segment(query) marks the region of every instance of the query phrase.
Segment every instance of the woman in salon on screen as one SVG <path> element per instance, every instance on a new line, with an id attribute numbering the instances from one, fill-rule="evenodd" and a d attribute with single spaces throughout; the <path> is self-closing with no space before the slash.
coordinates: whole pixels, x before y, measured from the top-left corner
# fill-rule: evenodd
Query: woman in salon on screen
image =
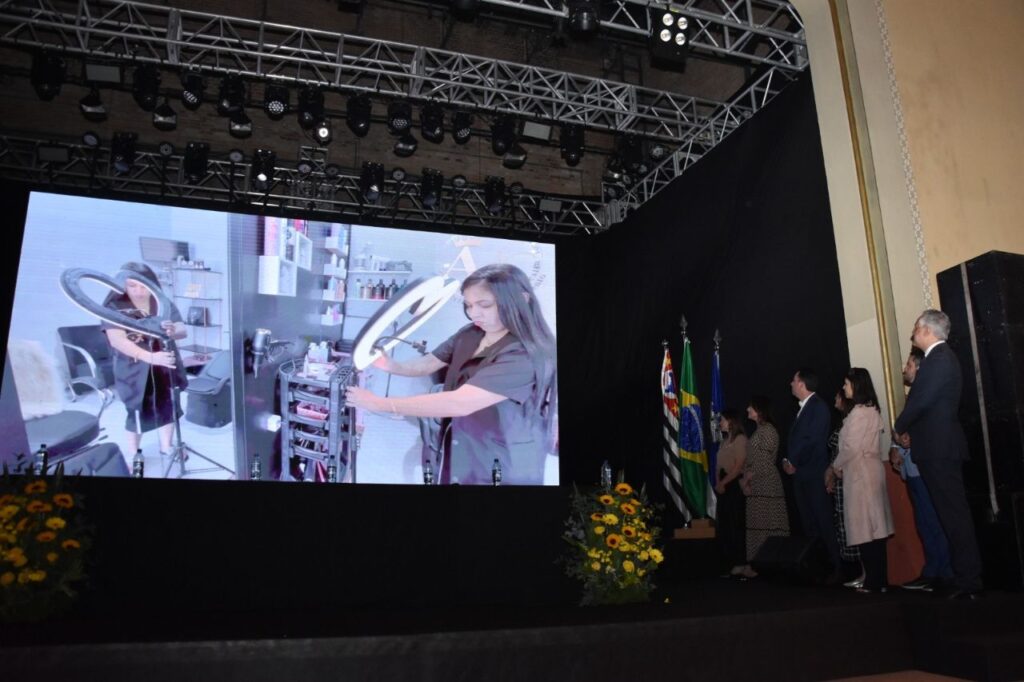
<path id="1" fill-rule="evenodd" d="M 427 355 L 410 361 L 399 362 L 384 354 L 373 365 L 386 372 L 409 377 L 426 376 L 447 367 L 443 391 L 406 397 L 383 397 L 353 386 L 347 389 L 348 404 L 380 413 L 427 418 L 441 418 L 443 461 L 439 474 L 441 483 L 491 484 L 494 459 L 500 461 L 503 484 L 543 484 L 545 456 L 552 448 L 556 393 L 556 357 L 554 336 L 548 327 L 527 276 L 517 266 L 496 263 L 476 270 L 461 284 L 465 313 L 471 322 Z"/>
<path id="2" fill-rule="evenodd" d="M 153 430 L 157 431 L 161 454 L 170 454 L 175 414 L 181 415 L 180 407 L 174 400 L 173 386 L 184 389 L 188 384 L 180 353 L 168 351 L 160 340 L 125 329 L 104 321 L 102 327 L 114 352 L 113 365 L 116 392 L 126 406 L 126 457 L 131 458 L 139 447 L 143 433 Z M 124 294 L 110 293 L 104 302 L 104 306 L 136 320 L 156 315 L 157 302 L 144 283 L 144 279 L 158 286 L 157 275 L 143 263 L 129 262 L 122 265 L 121 272 L 126 275 Z M 179 312 L 173 305 L 160 324 L 164 332 L 174 339 L 184 338 L 187 333 Z M 140 275 L 138 279 L 133 279 L 132 274 Z"/>

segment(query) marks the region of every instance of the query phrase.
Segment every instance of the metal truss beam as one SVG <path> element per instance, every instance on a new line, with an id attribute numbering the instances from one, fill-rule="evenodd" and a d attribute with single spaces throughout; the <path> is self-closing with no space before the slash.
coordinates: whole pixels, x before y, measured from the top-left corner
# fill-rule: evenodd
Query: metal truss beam
<path id="1" fill-rule="evenodd" d="M 796 72 L 804 70 L 807 65 L 806 43 L 802 19 L 788 0 L 681 0 L 672 3 L 654 0 L 605 0 L 598 3 L 601 27 L 607 32 L 646 39 L 651 34 L 650 9 L 663 9 L 668 5 L 690 19 L 693 29 L 690 45 L 692 50 L 722 59 L 730 59 L 756 64 L 764 64 Z M 569 13 L 564 0 L 480 0 L 496 12 L 510 12 L 525 16 L 532 15 L 542 20 L 567 19 Z"/>
<path id="2" fill-rule="evenodd" d="M 332 177 L 319 168 L 304 176 L 292 166 L 276 165 L 274 183 L 265 191 L 259 191 L 251 184 L 249 160 L 237 164 L 225 159 L 210 159 L 206 175 L 194 182 L 187 181 L 181 154 L 165 156 L 149 151 L 137 151 L 131 170 L 124 175 L 113 172 L 109 147 L 89 148 L 80 143 L 54 142 L 53 138 L 0 132 L 0 177 L 41 186 L 91 191 L 111 195 L 136 195 L 179 203 L 220 204 L 221 210 L 244 207 L 277 211 L 291 209 L 329 221 L 351 222 L 361 220 L 386 221 L 442 227 L 487 228 L 524 235 L 580 235 L 598 232 L 609 226 L 605 204 L 598 201 L 525 192 L 515 196 L 509 195 L 508 209 L 499 216 L 488 213 L 483 188 L 475 185 L 457 189 L 446 183 L 440 205 L 433 209 L 423 206 L 418 180 L 386 181 L 378 204 L 364 203 L 357 171 L 343 171 Z M 38 160 L 38 146 L 56 144 L 68 149 L 68 161 L 59 163 Z"/>
<path id="3" fill-rule="evenodd" d="M 610 221 L 617 222 L 623 219 L 628 208 L 642 205 L 711 150 L 747 119 L 762 108 L 794 79 L 789 73 L 775 69 L 770 69 L 747 86 L 726 105 L 709 118 L 701 128 L 695 131 L 671 154 L 640 178 L 628 184 L 623 194 L 621 185 L 604 184 L 604 196 L 619 196 L 608 205 Z"/>
<path id="4" fill-rule="evenodd" d="M 194 68 L 209 75 L 240 74 L 249 78 L 295 84 L 317 84 L 335 91 L 374 93 L 381 96 L 425 101 L 435 99 L 450 105 L 483 112 L 504 113 L 553 122 L 577 122 L 594 129 L 638 134 L 676 144 L 688 140 L 726 103 L 510 62 L 356 36 L 121 0 L 0 0 L 0 43 L 21 47 L 57 49 L 86 58 L 158 63 L 175 68 Z M 715 0 L 738 17 L 744 14 L 735 6 L 766 2 L 783 8 L 789 4 L 773 0 Z M 747 28 L 748 40 L 782 40 L 762 29 Z M 713 39 L 738 48 L 741 38 L 731 35 Z M 638 7 L 636 0 L 618 0 L 623 6 Z M 697 21 L 698 9 L 687 10 Z M 712 41 L 710 29 L 701 29 Z"/>

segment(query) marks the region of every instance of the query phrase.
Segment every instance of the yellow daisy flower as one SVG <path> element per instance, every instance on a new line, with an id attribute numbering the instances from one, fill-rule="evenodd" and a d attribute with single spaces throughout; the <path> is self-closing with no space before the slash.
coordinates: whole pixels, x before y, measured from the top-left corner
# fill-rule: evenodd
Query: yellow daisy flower
<path id="1" fill-rule="evenodd" d="M 56 533 L 49 531 L 42 531 L 36 535 L 36 539 L 41 543 L 50 542 L 56 539 Z"/>
<path id="2" fill-rule="evenodd" d="M 47 561 L 52 564 L 58 560 L 59 556 L 56 552 L 49 552 L 46 556 Z"/>
<path id="3" fill-rule="evenodd" d="M 603 519 L 604 523 L 611 525 L 617 525 L 619 521 L 618 517 L 614 514 L 608 513 L 609 514 L 604 514 Z"/>
<path id="4" fill-rule="evenodd" d="M 15 577 L 14 572 L 8 571 L 0 575 L 0 586 L 6 587 L 11 584 L 15 581 Z"/>
<path id="5" fill-rule="evenodd" d="M 594 533 L 598 535 L 602 535 L 605 531 L 605 527 L 603 526 L 596 526 L 594 529 Z"/>
<path id="6" fill-rule="evenodd" d="M 638 556 L 638 558 L 642 561 L 647 561 L 650 557 L 649 552 L 645 550 L 646 551 L 641 551 Z"/>
<path id="7" fill-rule="evenodd" d="M 656 549 L 651 549 L 649 553 L 651 558 L 658 564 L 662 563 L 664 558 L 660 550 Z"/>
<path id="8" fill-rule="evenodd" d="M 601 563 L 597 561 L 595 561 L 590 564 L 592 570 L 596 572 L 600 571 L 601 567 Z"/>
<path id="9" fill-rule="evenodd" d="M 617 548 L 621 544 L 622 540 L 622 536 L 615 534 L 609 534 L 606 539 L 606 546 L 613 548 Z"/>
<path id="10" fill-rule="evenodd" d="M 74 539 L 68 539 L 61 542 L 61 547 L 65 550 L 75 549 L 79 549 L 81 546 L 80 542 Z"/>
<path id="11" fill-rule="evenodd" d="M 601 522 L 603 519 L 603 514 L 602 514 L 598 512 L 595 512 L 590 515 L 590 519 L 593 521 L 597 522 Z"/>
<path id="12" fill-rule="evenodd" d="M 635 566 L 633 562 L 629 560 L 623 561 L 623 568 L 627 573 L 631 573 L 635 571 Z"/>
<path id="13" fill-rule="evenodd" d="M 30 483 L 25 486 L 24 492 L 27 494 L 44 493 L 47 489 L 46 482 L 42 480 L 37 480 Z"/>
<path id="14" fill-rule="evenodd" d="M 614 504 L 615 500 L 613 497 L 607 494 L 603 494 L 598 498 L 601 503 L 607 506 Z"/>
<path id="15" fill-rule="evenodd" d="M 628 537 L 633 538 L 631 537 L 636 537 L 637 533 L 636 529 L 631 526 L 624 525 L 622 529 L 623 534 Z"/>
<path id="16" fill-rule="evenodd" d="M 46 576 L 46 572 L 41 569 L 37 569 L 28 572 L 28 580 L 32 582 L 40 582 L 44 580 Z"/>
<path id="17" fill-rule="evenodd" d="M 0 508 L 0 521 L 6 521 L 13 517 L 21 509 L 18 505 L 9 504 Z"/>
<path id="18" fill-rule="evenodd" d="M 72 508 L 74 503 L 72 495 L 65 493 L 59 493 L 53 496 L 53 502 L 56 506 L 67 509 Z"/>
<path id="19" fill-rule="evenodd" d="M 620 509 L 627 515 L 636 515 L 636 507 L 629 503 L 624 503 L 620 505 Z"/>
<path id="20" fill-rule="evenodd" d="M 615 490 L 618 494 L 623 495 L 631 495 L 633 491 L 632 487 L 628 483 L 620 482 L 615 486 Z"/>
<path id="21" fill-rule="evenodd" d="M 46 527 L 52 530 L 58 530 L 62 529 L 66 527 L 66 521 L 59 517 L 49 517 L 45 523 Z"/>
<path id="22" fill-rule="evenodd" d="M 49 513 L 53 508 L 51 504 L 35 500 L 34 500 L 26 506 L 27 511 L 31 513 Z"/>

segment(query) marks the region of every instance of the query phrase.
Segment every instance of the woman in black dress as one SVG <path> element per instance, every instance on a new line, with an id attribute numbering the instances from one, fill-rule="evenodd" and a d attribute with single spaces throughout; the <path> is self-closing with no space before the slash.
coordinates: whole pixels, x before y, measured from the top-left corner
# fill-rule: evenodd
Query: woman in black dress
<path id="1" fill-rule="evenodd" d="M 140 447 L 142 433 L 157 430 L 161 455 L 171 451 L 175 414 L 181 415 L 180 407 L 174 398 L 174 387 L 184 389 L 188 384 L 180 354 L 167 348 L 165 343 L 156 338 L 125 329 L 105 321 L 101 325 L 113 350 L 113 369 L 116 391 L 127 411 L 125 426 L 126 433 L 127 457 L 132 457 Z M 104 302 L 105 306 L 131 318 L 142 319 L 156 315 L 157 304 L 149 288 L 159 286 L 155 273 L 145 264 L 130 261 L 122 266 L 121 270 L 126 276 L 124 294 L 111 293 Z M 187 334 L 179 312 L 172 304 L 169 315 L 159 323 L 164 332 L 172 339 L 183 339 Z"/>

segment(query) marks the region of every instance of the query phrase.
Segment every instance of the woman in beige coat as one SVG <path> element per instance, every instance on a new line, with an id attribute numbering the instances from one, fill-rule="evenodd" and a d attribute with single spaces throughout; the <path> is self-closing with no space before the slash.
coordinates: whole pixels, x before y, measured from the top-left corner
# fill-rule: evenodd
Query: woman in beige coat
<path id="1" fill-rule="evenodd" d="M 893 524 L 886 488 L 884 464 L 881 457 L 880 438 L 884 429 L 874 388 L 868 370 L 861 368 L 850 368 L 844 383 L 844 394 L 854 404 L 843 423 L 839 436 L 839 450 L 836 459 L 826 473 L 826 485 L 831 486 L 836 475 L 842 478 L 844 493 L 844 519 L 848 544 L 859 548 L 865 574 L 864 583 L 859 592 L 885 592 L 887 580 L 886 540 L 893 532 Z"/>

